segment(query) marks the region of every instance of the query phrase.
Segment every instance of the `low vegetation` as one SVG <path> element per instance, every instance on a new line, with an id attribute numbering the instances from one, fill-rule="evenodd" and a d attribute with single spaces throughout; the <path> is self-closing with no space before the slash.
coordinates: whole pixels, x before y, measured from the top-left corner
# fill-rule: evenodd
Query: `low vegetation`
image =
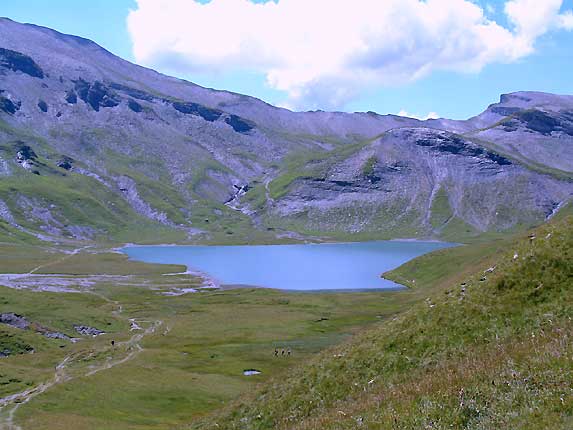
<path id="1" fill-rule="evenodd" d="M 356 143 L 341 145 L 337 146 L 329 152 L 320 151 L 309 151 L 296 153 L 287 157 L 280 167 L 281 173 L 269 183 L 269 189 L 270 197 L 274 199 L 279 199 L 287 194 L 290 186 L 296 179 L 303 178 L 320 178 L 329 166 L 344 159 L 357 152 L 368 144 L 377 138 L 372 139 Z"/>
<path id="2" fill-rule="evenodd" d="M 444 261 L 451 250 L 442 251 L 409 264 L 389 276 L 408 280 L 413 289 L 423 288 L 424 283 L 437 286 L 434 292 L 423 302 L 396 317 L 358 335 L 346 344 L 328 350 L 284 377 L 269 384 L 220 413 L 191 428 L 244 429 L 266 429 L 295 428 L 301 429 L 410 428 L 541 428 L 564 429 L 571 428 L 573 417 L 571 346 L 573 304 L 571 290 L 573 283 L 573 218 L 567 218 L 537 230 L 533 237 L 503 246 L 504 251 L 494 259 L 488 258 L 485 248 L 468 250 L 482 267 L 462 283 L 452 280 L 438 287 L 446 274 L 429 269 L 428 260 Z"/>
<path id="3" fill-rule="evenodd" d="M 570 369 L 571 303 L 573 220 L 569 206 L 550 224 L 537 230 L 533 239 L 491 238 L 469 245 L 441 250 L 414 260 L 383 276 L 409 286 L 406 291 L 308 294 L 258 289 L 203 290 L 194 294 L 168 296 L 179 289 L 200 287 L 200 279 L 185 275 L 165 276 L 182 271 L 183 267 L 144 264 L 130 261 L 120 254 L 104 252 L 96 246 L 80 252 L 21 244 L 5 244 L 0 247 L 0 272 L 29 273 L 69 279 L 76 293 L 37 292 L 0 287 L 0 313 L 16 313 L 37 326 L 83 340 L 76 343 L 63 339 L 51 339 L 34 330 L 23 330 L 0 323 L 0 350 L 10 352 L 1 360 L 0 399 L 50 384 L 49 389 L 28 399 L 24 393 L 0 412 L 0 423 L 6 423 L 14 407 L 13 421 L 24 428 L 57 429 L 156 430 L 170 428 L 227 429 L 452 428 L 522 428 L 525 421 L 532 428 L 568 428 L 573 410 L 570 383 L 573 378 Z M 90 337 L 76 332 L 77 324 L 105 330 L 102 336 Z M 248 368 L 263 372 L 255 376 L 242 375 Z M 290 348 L 292 356 L 281 354 Z"/>
<path id="4" fill-rule="evenodd" d="M 221 407 L 271 378 L 285 375 L 289 368 L 305 363 L 318 352 L 347 340 L 361 328 L 389 318 L 422 300 L 426 293 L 423 289 L 384 293 L 377 292 L 324 294 L 292 293 L 261 289 L 204 290 L 198 293 L 179 296 L 165 295 L 181 288 L 197 288 L 201 283 L 194 277 L 164 275 L 183 271 L 182 267 L 143 264 L 126 260 L 124 256 L 89 248 L 75 254 L 57 252 L 53 250 L 13 245 L 4 255 L 12 255 L 12 262 L 0 261 L 0 271 L 6 272 L 18 267 L 21 274 L 37 268 L 36 274 L 65 278 L 78 293 L 37 292 L 0 287 L 0 313 L 13 313 L 23 316 L 30 322 L 81 340 L 76 343 L 59 339 L 50 339 L 32 330 L 21 330 L 1 323 L 0 343 L 10 350 L 9 356 L 2 359 L 0 398 L 33 389 L 55 378 L 54 369 L 58 364 L 65 363 L 58 373 L 62 379 L 40 395 L 19 406 L 14 416 L 17 423 L 24 428 L 45 429 L 162 429 L 181 426 Z M 73 326 L 81 324 L 107 332 L 94 338 L 78 334 Z M 263 373 L 255 376 L 242 375 L 246 369 L 257 369 Z M 10 408 L 0 411 L 0 421 L 7 418 Z M 292 350 L 292 356 L 282 356 L 282 350 Z M 86 278 L 96 283 L 81 287 Z M 142 328 L 133 331 L 133 320 Z M 274 357 L 275 348 L 280 351 L 279 357 Z M 132 338 L 145 333 L 140 340 Z"/>

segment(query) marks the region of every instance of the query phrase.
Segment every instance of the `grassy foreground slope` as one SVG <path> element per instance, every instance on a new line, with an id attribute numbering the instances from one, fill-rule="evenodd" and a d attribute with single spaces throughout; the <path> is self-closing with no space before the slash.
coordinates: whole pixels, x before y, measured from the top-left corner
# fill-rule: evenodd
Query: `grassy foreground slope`
<path id="1" fill-rule="evenodd" d="M 9 350 L 9 356 L 0 358 L 0 429 L 17 425 L 24 429 L 45 430 L 162 430 L 181 427 L 256 389 L 257 384 L 286 375 L 290 368 L 305 363 L 322 350 L 345 341 L 365 326 L 386 320 L 420 302 L 430 293 L 425 287 L 405 291 L 307 294 L 261 289 L 204 290 L 180 296 L 168 295 L 180 289 L 198 287 L 202 281 L 186 275 L 165 277 L 165 273 L 183 272 L 184 267 L 146 264 L 127 260 L 123 255 L 105 252 L 98 248 L 82 248 L 77 252 L 20 245 L 1 245 L 0 250 L 0 272 L 21 273 L 15 282 L 8 276 L 0 276 L 0 312 L 22 315 L 32 323 L 82 339 L 78 342 L 47 338 L 34 330 L 23 330 L 0 323 L 0 351 Z M 95 338 L 80 335 L 73 327 L 78 324 L 101 329 L 107 333 Z M 74 293 L 38 291 L 49 286 L 70 288 Z M 274 349 L 292 348 L 291 357 L 274 357 Z M 260 369 L 261 375 L 245 376 L 243 370 Z M 27 396 L 29 389 L 39 394 Z M 142 330 L 133 329 L 134 321 Z M 43 384 L 52 384 L 42 392 Z M 2 400 L 15 395 L 12 401 Z"/>
<path id="2" fill-rule="evenodd" d="M 227 429 L 341 429 L 452 428 L 489 429 L 493 428 L 564 429 L 573 428 L 573 345 L 571 341 L 573 330 L 573 218 L 569 217 L 537 229 L 533 240 L 526 238 L 507 247 L 490 271 L 480 270 L 463 283 L 456 283 L 397 317 L 357 336 L 344 345 L 331 349 L 292 371 L 289 375 L 264 386 L 254 395 L 244 398 L 227 410 L 191 427 Z M 402 269 L 400 275 L 410 279 L 417 279 Z"/>

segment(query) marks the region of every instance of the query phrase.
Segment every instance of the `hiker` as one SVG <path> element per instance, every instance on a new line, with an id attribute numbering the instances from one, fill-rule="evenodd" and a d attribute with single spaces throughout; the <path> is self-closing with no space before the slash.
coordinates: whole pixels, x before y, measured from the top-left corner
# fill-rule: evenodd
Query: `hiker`
<path id="1" fill-rule="evenodd" d="M 274 355 L 276 357 L 278 357 L 278 354 L 279 352 L 277 348 L 275 348 Z"/>
<path id="2" fill-rule="evenodd" d="M 112 347 L 115 346 L 115 340 L 111 340 L 111 343 Z"/>
<path id="3" fill-rule="evenodd" d="M 292 353 L 290 346 L 287 350 L 287 356 L 291 357 L 289 356 L 291 356 L 291 351 Z"/>
<path id="4" fill-rule="evenodd" d="M 285 352 L 284 347 L 281 352 L 281 355 L 284 356 L 285 354 Z"/>

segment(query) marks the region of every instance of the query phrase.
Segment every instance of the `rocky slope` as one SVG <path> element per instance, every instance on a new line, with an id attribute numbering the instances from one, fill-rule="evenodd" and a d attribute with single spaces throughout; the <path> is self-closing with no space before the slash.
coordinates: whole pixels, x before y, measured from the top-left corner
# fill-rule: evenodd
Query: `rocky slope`
<path id="1" fill-rule="evenodd" d="M 110 238 L 118 240 L 161 240 L 168 231 L 170 239 L 233 237 L 242 241 L 258 231 L 267 238 L 296 231 L 323 234 L 350 234 L 428 236 L 500 230 L 544 220 L 572 196 L 569 179 L 573 170 L 572 97 L 533 93 L 507 95 L 481 115 L 466 121 L 433 120 L 425 121 L 373 113 L 290 112 L 244 95 L 208 89 L 126 62 L 90 41 L 44 28 L 0 18 L 0 236 L 40 235 L 41 239 L 69 237 L 77 239 Z"/>
<path id="2" fill-rule="evenodd" d="M 571 186 L 553 178 L 533 172 L 517 162 L 489 150 L 464 137 L 449 132 L 419 127 L 391 130 L 346 158 L 334 163 L 329 160 L 293 180 L 284 196 L 272 205 L 271 214 L 273 220 L 313 231 L 385 232 L 389 237 L 397 232 L 407 236 L 430 235 L 435 232 L 456 237 L 494 230 L 507 230 L 519 224 L 532 224 L 539 220 L 551 217 L 571 195 Z"/>

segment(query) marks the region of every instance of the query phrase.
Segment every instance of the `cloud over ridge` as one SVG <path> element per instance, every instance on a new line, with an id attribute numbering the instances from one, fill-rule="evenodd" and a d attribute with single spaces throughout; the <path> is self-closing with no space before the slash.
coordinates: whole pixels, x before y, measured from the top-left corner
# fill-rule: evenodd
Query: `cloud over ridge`
<path id="1" fill-rule="evenodd" d="M 508 0 L 503 9 L 509 25 L 503 26 L 487 17 L 484 8 L 469 0 L 355 0 L 351 1 L 327 0 L 283 0 L 254 3 L 250 0 L 212 0 L 206 4 L 192 0 L 137 0 L 137 8 L 129 13 L 128 24 L 136 60 L 144 65 L 187 72 L 199 71 L 248 70 L 265 74 L 269 87 L 287 92 L 289 97 L 286 103 L 296 108 L 339 108 L 364 89 L 408 83 L 438 70 L 477 72 L 490 63 L 513 62 L 532 53 L 537 39 L 552 30 L 573 30 L 573 14 L 570 9 L 562 12 L 562 0 Z"/>

